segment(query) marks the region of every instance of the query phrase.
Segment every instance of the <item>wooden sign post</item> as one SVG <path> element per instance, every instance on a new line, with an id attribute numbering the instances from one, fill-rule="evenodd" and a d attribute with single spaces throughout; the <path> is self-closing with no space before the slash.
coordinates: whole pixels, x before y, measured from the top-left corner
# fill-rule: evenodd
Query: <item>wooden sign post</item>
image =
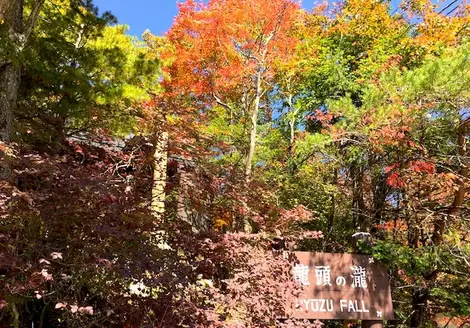
<path id="1" fill-rule="evenodd" d="M 359 320 L 363 320 L 363 328 L 377 328 L 382 327 L 382 321 L 394 319 L 388 272 L 370 256 L 366 255 L 320 253 L 300 252 L 293 252 L 298 261 L 294 264 L 292 272 L 294 278 L 302 287 L 302 291 L 298 297 L 291 302 L 291 309 L 292 317 L 300 319 Z"/>

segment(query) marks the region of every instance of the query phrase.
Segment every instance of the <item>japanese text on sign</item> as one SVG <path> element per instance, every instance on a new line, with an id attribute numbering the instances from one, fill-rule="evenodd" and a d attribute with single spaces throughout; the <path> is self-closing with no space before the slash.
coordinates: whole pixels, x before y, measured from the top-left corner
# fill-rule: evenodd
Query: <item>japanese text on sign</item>
<path id="1" fill-rule="evenodd" d="M 292 268 L 293 279 L 302 287 L 302 293 L 291 303 L 294 318 L 325 319 L 351 319 L 372 320 L 393 319 L 393 310 L 387 271 L 374 261 L 372 257 L 361 255 L 341 254 L 294 252 L 298 261 Z"/>

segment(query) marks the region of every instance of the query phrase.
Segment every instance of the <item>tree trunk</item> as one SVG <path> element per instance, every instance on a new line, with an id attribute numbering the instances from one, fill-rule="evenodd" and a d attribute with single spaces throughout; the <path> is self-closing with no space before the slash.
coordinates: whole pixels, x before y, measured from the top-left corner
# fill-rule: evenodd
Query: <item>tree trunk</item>
<path id="1" fill-rule="evenodd" d="M 252 170 L 252 164 L 254 156 L 256 144 L 257 130 L 257 126 L 259 110 L 260 102 L 262 93 L 261 80 L 262 79 L 261 72 L 261 68 L 259 68 L 256 77 L 256 89 L 255 102 L 253 110 L 251 117 L 250 142 L 249 151 L 246 162 L 246 171 L 245 169 L 246 182 L 249 182 L 251 180 Z"/>
<path id="2" fill-rule="evenodd" d="M 351 169 L 351 176 L 353 184 L 353 201 L 352 205 L 354 218 L 354 224 L 364 232 L 367 227 L 366 217 L 365 213 L 366 211 L 365 206 L 363 184 L 363 175 L 364 177 L 363 168 L 356 163 L 353 163 Z"/>
<path id="3" fill-rule="evenodd" d="M 13 50 L 0 56 L 0 140 L 4 142 L 10 142 L 14 134 L 13 123 L 13 114 L 16 106 L 19 84 L 21 68 L 12 62 L 16 54 L 16 50 L 19 36 L 22 32 L 23 26 L 22 22 L 23 18 L 23 0 L 0 0 L 0 22 L 4 21 L 0 26 L 0 37 L 5 37 L 10 46 Z"/>
<path id="4" fill-rule="evenodd" d="M 288 151 L 290 157 L 292 158 L 294 154 L 295 133 L 295 123 L 294 119 L 293 119 L 289 121 L 290 137 Z"/>
<path id="5" fill-rule="evenodd" d="M 295 146 L 296 136 L 295 134 L 297 125 L 297 121 L 298 109 L 294 109 L 293 100 L 293 94 L 288 92 L 287 99 L 288 108 L 287 120 L 289 131 L 289 136 L 288 155 L 290 159 L 293 159 L 295 154 Z M 297 166 L 293 160 L 289 167 L 290 172 L 292 175 L 295 173 Z"/>
<path id="6" fill-rule="evenodd" d="M 23 9 L 23 0 L 0 0 L 0 21 L 3 21 L 4 28 L 7 29 L 3 32 L 6 32 L 10 36 L 21 31 L 22 27 Z"/>
<path id="7" fill-rule="evenodd" d="M 0 141 L 9 143 L 14 135 L 14 112 L 16 105 L 18 91 L 20 78 L 20 67 L 14 64 L 12 58 L 15 54 L 8 53 L 0 55 Z M 0 37 L 6 37 L 6 40 L 10 42 L 14 50 L 15 48 L 16 36 L 21 32 L 22 28 L 23 4 L 21 0 L 14 1 L 10 0 L 0 0 L 0 22 L 4 22 L 0 26 Z M 11 169 L 9 163 L 8 154 L 2 152 L 0 160 L 0 180 L 9 180 L 11 176 Z"/>
<path id="8" fill-rule="evenodd" d="M 258 70 L 256 77 L 256 92 L 254 106 L 251 118 L 250 141 L 249 150 L 246 162 L 245 178 L 245 182 L 248 184 L 251 180 L 252 174 L 252 168 L 256 145 L 257 131 L 257 125 L 258 119 L 259 109 L 262 93 L 261 78 L 262 80 L 261 71 L 261 66 Z M 253 228 L 249 219 L 245 217 L 243 219 L 243 229 L 245 233 L 253 233 Z"/>
<path id="9" fill-rule="evenodd" d="M 10 142 L 14 133 L 13 120 L 14 116 L 13 115 L 16 104 L 18 90 L 20 79 L 20 68 L 12 63 L 9 63 L 0 68 L 0 140 L 6 142 Z"/>
<path id="10" fill-rule="evenodd" d="M 326 235 L 324 239 L 323 246 L 323 250 L 326 251 L 326 248 L 330 241 L 332 233 L 333 233 L 334 221 L 336 213 L 336 203 L 335 192 L 334 190 L 331 194 L 330 199 L 330 208 L 328 212 L 327 219 L 327 224 Z M 337 187 L 338 179 L 338 170 L 339 169 L 335 168 L 333 173 L 333 177 L 332 184 Z"/>
<path id="11" fill-rule="evenodd" d="M 0 141 L 7 143 L 11 141 L 14 135 L 14 114 L 16 106 L 20 81 L 21 65 L 16 63 L 15 60 L 24 48 L 35 25 L 40 10 L 43 5 L 45 0 L 36 0 L 33 4 L 25 26 L 23 26 L 24 10 L 24 5 L 23 0 L 0 0 L 0 38 L 4 38 L 7 42 L 7 48 L 11 50 L 0 55 Z M 3 154 L 0 160 L 0 179 L 9 179 L 11 176 L 11 170 L 7 154 Z"/>
<path id="12" fill-rule="evenodd" d="M 427 288 L 418 287 L 417 286 L 413 292 L 412 299 L 412 313 L 409 328 L 418 328 L 422 327 L 426 318 L 426 309 L 429 296 L 429 292 Z"/>
<path id="13" fill-rule="evenodd" d="M 178 167 L 179 179 L 178 185 L 179 185 L 177 204 L 177 212 L 176 214 L 179 219 L 186 222 L 192 226 L 192 223 L 189 218 L 188 211 L 187 209 L 185 199 L 186 201 L 186 194 L 187 174 L 184 170 L 184 168 L 182 168 Z"/>
<path id="14" fill-rule="evenodd" d="M 289 147 L 289 155 L 292 156 L 293 154 L 293 149 L 295 141 L 295 132 L 296 122 L 295 115 L 293 112 L 293 98 L 292 94 L 288 94 L 287 100 L 289 108 L 289 113 L 292 113 L 293 117 L 290 118 L 289 123 L 290 134 Z"/>
<path id="15" fill-rule="evenodd" d="M 167 164 L 168 132 L 162 132 L 157 134 L 155 142 L 154 163 L 153 180 L 152 187 L 151 208 L 151 212 L 155 219 L 160 221 L 163 217 L 165 210 L 165 196 L 166 198 L 165 190 L 167 178 Z"/>
<path id="16" fill-rule="evenodd" d="M 455 193 L 453 202 L 450 208 L 448 213 L 450 216 L 454 216 L 460 213 L 461 207 L 465 199 L 466 187 L 466 180 L 468 179 L 469 171 L 469 166 L 470 164 L 468 158 L 466 139 L 467 129 L 468 122 L 461 122 L 458 132 L 458 138 L 457 143 L 459 160 L 461 161 L 461 168 L 459 174 L 458 188 Z"/>
<path id="17" fill-rule="evenodd" d="M 374 167 L 376 167 L 380 160 L 375 156 L 371 156 L 371 158 L 369 161 L 369 166 L 371 169 L 373 192 L 373 209 L 374 223 L 379 224 L 381 223 L 383 210 L 385 208 L 387 196 L 389 192 L 389 188 L 387 184 L 387 175 L 381 172 L 379 173 L 372 173 Z"/>
<path id="18" fill-rule="evenodd" d="M 0 141 L 7 143 L 11 142 L 14 132 L 14 119 L 13 115 L 16 104 L 17 95 L 20 79 L 20 68 L 12 64 L 5 64 L 0 70 Z M 9 180 L 11 176 L 11 171 L 8 154 L 4 153 L 0 158 L 0 180 Z"/>

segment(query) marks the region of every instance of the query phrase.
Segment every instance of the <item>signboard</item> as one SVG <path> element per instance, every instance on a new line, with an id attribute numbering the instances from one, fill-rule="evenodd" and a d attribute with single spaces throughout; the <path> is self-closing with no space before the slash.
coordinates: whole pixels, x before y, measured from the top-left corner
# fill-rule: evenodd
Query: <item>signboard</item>
<path id="1" fill-rule="evenodd" d="M 305 319 L 327 319 L 390 320 L 394 319 L 392 301 L 388 275 L 386 269 L 374 262 L 372 257 L 365 255 L 322 253 L 293 252 L 298 261 L 294 264 L 292 272 L 295 280 L 302 286 L 302 291 L 298 298 L 293 301 L 291 310 L 294 318 Z"/>

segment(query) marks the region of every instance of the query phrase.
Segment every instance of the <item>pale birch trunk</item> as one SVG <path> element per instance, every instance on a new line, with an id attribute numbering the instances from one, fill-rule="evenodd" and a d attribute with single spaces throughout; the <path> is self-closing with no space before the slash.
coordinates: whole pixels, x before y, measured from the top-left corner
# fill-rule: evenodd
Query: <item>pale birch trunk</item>
<path id="1" fill-rule="evenodd" d="M 255 154 L 257 133 L 257 126 L 259 111 L 260 101 L 262 93 L 261 79 L 262 79 L 261 75 L 261 71 L 259 70 L 256 77 L 256 92 L 254 106 L 253 111 L 251 117 L 250 142 L 248 155 L 247 157 L 245 174 L 246 176 L 246 181 L 249 182 L 251 178 L 252 172 L 253 159 Z"/>
<path id="2" fill-rule="evenodd" d="M 289 93 L 287 97 L 287 100 L 289 108 L 289 113 L 293 116 L 288 119 L 289 129 L 290 135 L 289 144 L 289 155 L 291 156 L 293 155 L 293 151 L 295 140 L 296 117 L 296 112 L 294 111 L 293 100 L 293 95 Z"/>
<path id="3" fill-rule="evenodd" d="M 155 142 L 154 161 L 153 180 L 152 185 L 151 208 L 151 212 L 154 217 L 158 220 L 162 220 L 165 210 L 165 196 L 166 198 L 165 190 L 167 178 L 167 165 L 168 157 L 167 153 L 168 149 L 168 141 L 169 137 L 167 132 L 162 132 L 157 135 Z"/>

